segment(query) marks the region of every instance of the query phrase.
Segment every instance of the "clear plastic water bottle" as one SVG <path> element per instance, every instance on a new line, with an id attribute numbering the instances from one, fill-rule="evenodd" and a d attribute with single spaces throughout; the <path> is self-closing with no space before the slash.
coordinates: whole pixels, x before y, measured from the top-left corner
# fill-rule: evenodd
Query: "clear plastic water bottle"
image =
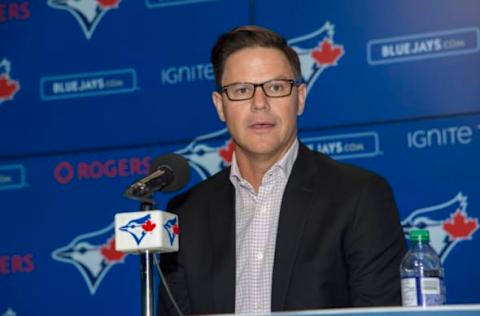
<path id="1" fill-rule="evenodd" d="M 446 303 L 444 280 L 444 271 L 439 257 L 429 244 L 429 231 L 422 229 L 415 229 L 410 231 L 409 238 L 412 243 L 412 247 L 407 253 L 403 259 L 400 266 L 402 301 L 402 306 L 428 306 L 441 305 Z"/>

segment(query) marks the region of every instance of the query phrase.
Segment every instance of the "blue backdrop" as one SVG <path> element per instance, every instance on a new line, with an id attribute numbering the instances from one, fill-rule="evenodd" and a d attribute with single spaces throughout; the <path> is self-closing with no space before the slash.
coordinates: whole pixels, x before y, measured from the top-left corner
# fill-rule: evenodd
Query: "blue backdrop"
<path id="1" fill-rule="evenodd" d="M 229 136 L 216 114 L 209 95 L 214 87 L 212 67 L 209 63 L 210 48 L 219 34 L 237 25 L 256 24 L 274 29 L 284 35 L 299 54 L 308 91 L 306 111 L 299 122 L 301 140 L 314 149 L 348 163 L 355 164 L 382 174 L 392 184 L 406 233 L 412 226 L 429 228 L 433 244 L 445 266 L 448 304 L 480 303 L 480 239 L 478 231 L 480 212 L 480 70 L 480 1 L 379 1 L 195 0 L 0 0 L 0 208 L 2 215 L 0 258 L 0 315 L 65 315 L 84 315 L 88 313 L 131 314 L 140 313 L 139 258 L 114 251 L 112 218 L 116 212 L 137 211 L 138 203 L 122 198 L 123 190 L 133 181 L 145 175 L 152 159 L 164 153 L 177 152 L 187 157 L 192 168 L 191 185 L 230 164 L 232 149 Z M 169 195 L 160 195 L 157 202 L 162 209 Z"/>

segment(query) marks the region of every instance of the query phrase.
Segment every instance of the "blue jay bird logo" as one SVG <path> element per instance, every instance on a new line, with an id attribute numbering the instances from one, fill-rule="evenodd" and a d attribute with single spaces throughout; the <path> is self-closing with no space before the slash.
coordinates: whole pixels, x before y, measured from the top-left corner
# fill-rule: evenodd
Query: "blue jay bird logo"
<path id="1" fill-rule="evenodd" d="M 74 265 L 82 275 L 87 285 L 91 295 L 94 295 L 105 276 L 114 265 L 124 262 L 126 254 L 115 250 L 114 223 L 102 229 L 77 236 L 67 245 L 54 250 L 51 255 L 53 259 L 64 263 L 68 263 Z"/>
<path id="2" fill-rule="evenodd" d="M 180 231 L 179 226 L 177 223 L 177 217 L 170 218 L 172 219 L 167 220 L 163 226 L 164 228 L 167 232 L 169 239 L 170 245 L 172 246 L 174 242 L 177 235 L 179 235 Z"/>
<path id="3" fill-rule="evenodd" d="M 412 229 L 416 228 L 427 229 L 430 235 L 430 243 L 441 259 L 443 263 L 452 249 L 462 241 L 471 240 L 473 235 L 478 228 L 478 219 L 469 217 L 467 213 L 468 200 L 466 195 L 460 192 L 451 199 L 445 202 L 415 210 L 406 218 L 401 222 L 406 236 L 407 236 Z"/>
<path id="4" fill-rule="evenodd" d="M 231 156 L 227 152 L 231 151 L 233 154 L 233 144 L 230 139 L 230 136 L 226 128 L 225 128 L 215 132 L 197 137 L 189 144 L 185 147 L 175 152 L 181 155 L 187 159 L 190 165 L 198 174 L 202 180 L 220 171 L 231 163 Z"/>
<path id="5" fill-rule="evenodd" d="M 330 67 L 338 65 L 338 60 L 344 55 L 345 51 L 343 45 L 339 45 L 335 43 L 334 38 L 335 30 L 334 25 L 327 21 L 323 26 L 311 33 L 294 38 L 289 40 L 288 43 L 298 54 L 300 61 L 303 80 L 307 85 L 307 93 L 309 92 L 317 79 L 324 70 Z"/>
<path id="6" fill-rule="evenodd" d="M 72 14 L 80 25 L 87 39 L 90 39 L 99 23 L 105 14 L 112 9 L 117 9 L 121 0 L 48 0 L 48 5 L 54 8 L 59 9 L 66 10 Z"/>
<path id="7" fill-rule="evenodd" d="M 120 230 L 129 233 L 134 239 L 137 245 L 140 245 L 141 242 L 147 234 L 155 229 L 156 224 L 151 221 L 151 216 L 152 215 L 148 214 L 144 216 L 136 219 L 131 220 L 125 225 L 120 227 Z"/>

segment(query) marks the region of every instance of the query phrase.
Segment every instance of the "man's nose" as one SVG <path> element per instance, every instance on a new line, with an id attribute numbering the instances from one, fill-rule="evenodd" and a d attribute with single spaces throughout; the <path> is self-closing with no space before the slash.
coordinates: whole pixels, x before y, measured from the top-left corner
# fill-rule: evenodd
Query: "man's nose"
<path id="1" fill-rule="evenodd" d="M 265 110 L 269 109 L 269 99 L 265 94 L 261 86 L 256 86 L 254 92 L 254 94 L 252 100 L 252 111 Z"/>

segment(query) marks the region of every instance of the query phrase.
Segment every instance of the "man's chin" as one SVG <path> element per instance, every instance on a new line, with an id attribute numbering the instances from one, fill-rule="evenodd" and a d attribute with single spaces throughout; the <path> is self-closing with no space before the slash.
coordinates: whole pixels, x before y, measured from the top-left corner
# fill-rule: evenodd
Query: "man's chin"
<path id="1" fill-rule="evenodd" d="M 260 144 L 251 145 L 243 147 L 239 146 L 238 145 L 237 150 L 242 150 L 246 156 L 253 157 L 261 158 L 264 160 L 266 160 L 274 158 L 277 156 L 281 155 L 282 151 L 282 147 L 277 144 L 267 143 L 262 143 Z"/>

